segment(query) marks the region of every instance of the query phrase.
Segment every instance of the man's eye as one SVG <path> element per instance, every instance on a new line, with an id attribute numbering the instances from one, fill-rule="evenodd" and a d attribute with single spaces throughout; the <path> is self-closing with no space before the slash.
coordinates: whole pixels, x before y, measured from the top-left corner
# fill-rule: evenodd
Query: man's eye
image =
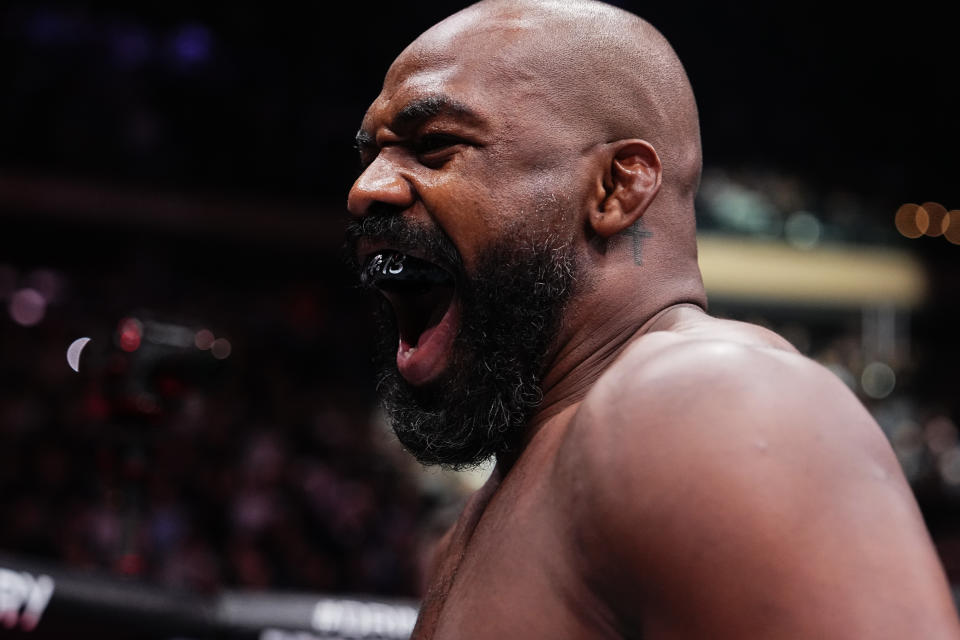
<path id="1" fill-rule="evenodd" d="M 418 154 L 429 154 L 447 149 L 460 143 L 462 141 L 457 137 L 445 134 L 428 134 L 418 139 L 415 146 Z"/>

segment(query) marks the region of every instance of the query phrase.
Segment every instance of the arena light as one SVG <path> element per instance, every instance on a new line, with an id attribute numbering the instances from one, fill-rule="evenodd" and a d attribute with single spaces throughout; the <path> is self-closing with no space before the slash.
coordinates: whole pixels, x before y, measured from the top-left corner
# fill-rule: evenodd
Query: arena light
<path id="1" fill-rule="evenodd" d="M 64 288 L 64 282 L 62 277 L 55 270 L 41 268 L 33 271 L 26 276 L 25 281 L 26 287 L 35 290 L 42 295 L 47 304 L 51 304 L 57 302 L 60 298 Z"/>
<path id="2" fill-rule="evenodd" d="M 921 261 L 910 252 L 888 248 L 870 248 L 861 246 L 821 244 L 813 249 L 801 250 L 781 242 L 708 234 L 698 235 L 699 261 L 708 295 L 717 299 L 772 302 L 827 307 L 859 308 L 866 305 L 891 304 L 900 308 L 912 308 L 923 302 L 929 292 L 928 277 Z"/>
<path id="3" fill-rule="evenodd" d="M 905 203 L 896 211 L 894 223 L 899 233 L 905 237 L 913 239 L 923 236 L 934 237 L 942 236 L 949 242 L 953 244 L 960 244 L 960 210 L 948 211 L 945 206 L 937 202 L 929 201 L 920 205 L 913 203 Z"/>
<path id="4" fill-rule="evenodd" d="M 25 288 L 17 291 L 13 294 L 8 305 L 8 311 L 12 319 L 18 324 L 25 327 L 31 327 L 40 323 L 44 318 L 46 311 L 46 300 L 40 292 L 30 288 Z"/>
<path id="5" fill-rule="evenodd" d="M 929 223 L 929 217 L 925 210 L 917 204 L 913 203 L 904 203 L 897 211 L 895 215 L 895 225 L 899 233 L 904 236 L 911 239 L 921 237 Z"/>
<path id="6" fill-rule="evenodd" d="M 212 35 L 208 28 L 200 24 L 194 23 L 181 26 L 171 37 L 168 46 L 176 61 L 182 67 L 192 67 L 204 63 L 209 59 L 213 45 Z"/>
<path id="7" fill-rule="evenodd" d="M 197 348 L 201 350 L 209 350 L 212 346 L 215 340 L 214 334 L 209 329 L 201 329 L 195 333 L 194 343 Z"/>
<path id="8" fill-rule="evenodd" d="M 930 237 L 937 237 L 943 234 L 943 225 L 947 215 L 947 211 L 944 206 L 936 202 L 926 202 L 921 205 L 924 212 L 927 214 L 928 220 L 924 234 Z"/>
<path id="9" fill-rule="evenodd" d="M 117 338 L 118 344 L 123 351 L 130 352 L 136 351 L 140 346 L 143 335 L 143 326 L 141 322 L 135 318 L 125 318 L 120 321 L 118 329 Z"/>
<path id="10" fill-rule="evenodd" d="M 212 344 L 210 348 L 212 354 L 216 359 L 221 360 L 226 359 L 231 354 L 232 348 L 231 344 L 226 338 L 217 338 Z"/>
<path id="11" fill-rule="evenodd" d="M 144 336 L 149 342 L 160 345 L 177 348 L 183 348 L 191 346 L 195 341 L 195 336 L 191 329 L 175 324 L 158 322 L 148 320 L 143 323 L 144 327 Z"/>
<path id="12" fill-rule="evenodd" d="M 88 337 L 82 337 L 72 342 L 67 350 L 66 358 L 69 365 L 75 372 L 79 372 L 79 364 L 81 355 L 84 348 L 91 339 Z"/>
<path id="13" fill-rule="evenodd" d="M 960 245 L 960 210 L 953 210 L 948 212 L 943 221 L 943 234 L 946 240 L 951 243 L 956 245 Z"/>
<path id="14" fill-rule="evenodd" d="M 799 249 L 812 249 L 818 245 L 821 239 L 823 229 L 819 219 L 812 213 L 805 211 L 797 211 L 788 217 L 784 226 L 784 235 L 787 243 Z"/>
<path id="15" fill-rule="evenodd" d="M 868 364 L 864 367 L 861 377 L 861 386 L 865 394 L 870 397 L 876 399 L 883 399 L 890 395 L 893 391 L 896 385 L 896 377 L 895 373 L 891 367 L 885 363 L 876 361 Z"/>

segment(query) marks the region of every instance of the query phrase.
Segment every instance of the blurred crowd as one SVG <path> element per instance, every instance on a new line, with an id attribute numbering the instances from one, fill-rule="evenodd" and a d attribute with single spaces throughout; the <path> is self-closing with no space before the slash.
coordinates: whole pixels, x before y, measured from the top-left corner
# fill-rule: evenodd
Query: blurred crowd
<path id="1" fill-rule="evenodd" d="M 374 402 L 364 321 L 351 318 L 363 311 L 355 301 L 346 306 L 321 280 L 234 288 L 202 279 L 185 279 L 174 300 L 165 300 L 156 277 L 144 279 L 145 273 L 114 274 L 108 284 L 101 275 L 44 271 L 61 285 L 40 314 L 14 320 L 12 299 L 38 271 L 2 265 L 13 286 L 2 292 L 5 313 L 0 320 L 0 499 L 0 549 L 82 568 L 95 568 L 173 586 L 208 591 L 226 586 L 415 596 L 423 542 L 439 497 L 421 489 L 408 461 L 387 432 Z M 91 337 L 72 370 L 66 356 L 68 345 L 81 336 Z M 215 353 L 202 338 L 221 334 L 228 347 Z M 130 308 L 147 287 L 155 308 Z"/>

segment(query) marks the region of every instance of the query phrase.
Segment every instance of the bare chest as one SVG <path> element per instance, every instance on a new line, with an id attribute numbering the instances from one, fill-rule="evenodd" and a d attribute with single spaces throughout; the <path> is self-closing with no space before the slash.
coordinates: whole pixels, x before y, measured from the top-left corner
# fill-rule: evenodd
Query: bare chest
<path id="1" fill-rule="evenodd" d="M 523 482 L 523 486 L 506 486 L 478 513 L 465 512 L 437 565 L 433 579 L 424 600 L 413 638 L 418 640 L 464 638 L 531 638 L 619 638 L 602 607 L 584 583 L 574 550 L 565 537 L 566 528 L 549 495 L 549 485 Z"/>

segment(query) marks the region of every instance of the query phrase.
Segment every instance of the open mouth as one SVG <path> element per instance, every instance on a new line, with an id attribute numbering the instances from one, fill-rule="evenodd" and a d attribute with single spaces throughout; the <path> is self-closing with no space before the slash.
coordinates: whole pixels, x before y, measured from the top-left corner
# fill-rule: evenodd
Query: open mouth
<path id="1" fill-rule="evenodd" d="M 392 250 L 382 250 L 368 256 L 361 273 L 361 281 L 364 285 L 374 287 L 384 295 L 393 307 L 399 332 L 398 366 L 407 379 L 430 377 L 435 374 L 446 346 L 450 343 L 455 327 L 455 314 L 450 312 L 454 306 L 455 280 L 450 272 L 428 261 Z M 418 366 L 414 360 L 422 361 Z"/>

